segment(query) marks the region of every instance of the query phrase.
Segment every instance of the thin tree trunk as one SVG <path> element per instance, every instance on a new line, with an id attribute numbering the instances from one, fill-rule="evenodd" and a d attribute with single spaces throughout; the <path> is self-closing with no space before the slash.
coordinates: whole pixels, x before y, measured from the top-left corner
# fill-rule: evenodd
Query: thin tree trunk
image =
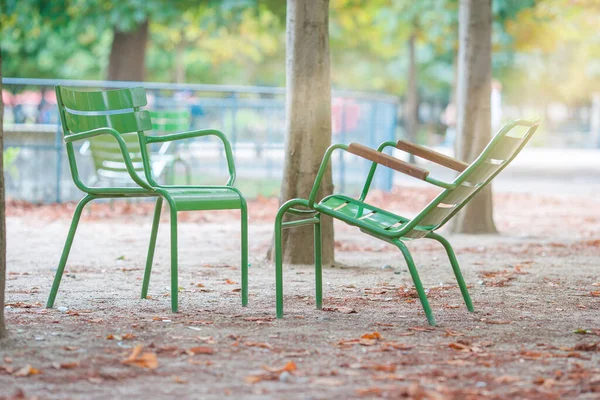
<path id="1" fill-rule="evenodd" d="M 136 30 L 129 32 L 125 32 L 115 31 L 110 53 L 107 80 L 128 81 L 143 81 L 145 76 L 145 61 L 146 47 L 148 36 L 148 20 L 139 25 Z"/>
<path id="2" fill-rule="evenodd" d="M 419 101 L 418 97 L 417 70 L 417 66 L 415 50 L 416 34 L 416 29 L 415 27 L 408 41 L 409 59 L 409 70 L 407 88 L 407 92 L 405 108 L 405 120 L 407 139 L 412 142 L 416 142 L 416 138 L 418 129 L 418 105 Z M 415 162 L 414 155 L 410 154 L 410 162 Z"/>
<path id="3" fill-rule="evenodd" d="M 175 59 L 174 72 L 175 74 L 174 79 L 175 83 L 185 83 L 186 78 L 185 61 L 185 56 L 186 42 L 183 37 L 185 33 L 181 32 L 181 36 L 182 36 L 181 40 L 177 44 L 175 50 Z"/>
<path id="4" fill-rule="evenodd" d="M 308 198 L 323 156 L 331 141 L 331 96 L 328 15 L 329 0 L 287 0 L 287 37 L 286 64 L 287 87 L 286 106 L 286 154 L 280 201 L 282 203 L 292 198 Z M 311 226 L 284 230 L 283 238 L 284 262 L 294 264 L 313 264 L 313 230 Z M 333 265 L 334 255 L 333 223 L 329 217 L 322 217 L 322 265 Z M 318 199 L 333 192 L 331 169 L 329 168 L 323 180 Z"/>
<path id="5" fill-rule="evenodd" d="M 491 0 L 460 0 L 459 9 L 459 48 L 457 94 L 457 138 L 455 148 L 457 158 L 470 163 L 478 156 L 489 141 L 491 136 L 491 107 L 490 103 L 491 89 L 491 27 L 492 23 Z M 453 219 L 452 231 L 462 233 L 493 233 L 497 232 L 494 224 L 491 186 L 487 186 Z"/>
<path id="6" fill-rule="evenodd" d="M 6 234 L 5 211 L 5 188 L 4 179 L 3 156 L 3 119 L 4 107 L 1 94 L 2 92 L 2 72 L 1 68 L 2 64 L 2 60 L 1 51 L 0 52 L 0 339 L 7 335 L 4 318 L 5 296 L 6 274 Z"/>

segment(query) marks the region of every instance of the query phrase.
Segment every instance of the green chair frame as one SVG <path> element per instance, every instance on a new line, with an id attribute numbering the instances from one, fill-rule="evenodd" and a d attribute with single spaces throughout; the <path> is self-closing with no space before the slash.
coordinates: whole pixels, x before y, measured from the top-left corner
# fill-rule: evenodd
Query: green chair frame
<path id="1" fill-rule="evenodd" d="M 275 222 L 276 312 L 278 318 L 283 318 L 283 288 L 282 229 L 314 224 L 314 243 L 316 308 L 322 309 L 322 285 L 321 232 L 320 221 L 321 215 L 326 215 L 357 227 L 365 233 L 397 246 L 403 255 L 429 324 L 433 327 L 436 323 L 414 262 L 405 241 L 427 238 L 438 241 L 446 250 L 467 309 L 472 312 L 473 306 L 455 254 L 449 242 L 436 231 L 455 215 L 484 187 L 513 160 L 530 139 L 539 126 L 539 121 L 514 120 L 503 127 L 494 137 L 478 157 L 470 165 L 421 146 L 403 141 L 382 143 L 376 150 L 354 143 L 349 145 L 337 144 L 330 146 L 325 154 L 308 199 L 295 198 L 285 202 L 278 211 Z M 444 190 L 411 220 L 365 203 L 378 163 L 443 189 Z M 356 199 L 340 194 L 334 194 L 317 201 L 317 194 L 334 150 L 347 151 L 372 162 L 360 197 Z M 459 172 L 453 182 L 447 182 L 431 177 L 428 170 L 383 153 L 390 146 Z M 283 222 L 287 213 L 305 218 Z M 528 128 L 516 133 L 515 127 Z"/>
<path id="2" fill-rule="evenodd" d="M 178 311 L 178 233 L 177 212 L 182 211 L 237 209 L 241 210 L 241 294 L 243 307 L 248 304 L 248 244 L 247 203 L 241 192 L 233 186 L 236 175 L 234 161 L 230 143 L 220 131 L 208 129 L 154 136 L 145 134 L 153 128 L 149 111 L 139 109 L 147 105 L 146 93 L 142 87 L 102 91 L 78 91 L 56 86 L 56 96 L 73 183 L 86 194 L 76 207 L 46 307 L 53 307 L 82 211 L 89 202 L 96 199 L 155 197 L 156 202 L 142 287 L 141 297 L 146 298 L 148 290 L 163 200 L 169 204 L 170 212 L 171 276 L 171 306 L 173 313 Z M 229 178 L 225 185 L 160 185 L 153 176 L 150 155 L 146 147 L 150 145 L 207 136 L 214 136 L 222 141 L 227 159 Z M 80 178 L 73 143 L 100 137 L 110 138 L 121 153 L 121 162 L 137 187 L 94 187 L 86 185 Z M 130 149 L 135 137 L 138 142 L 139 154 L 131 154 Z M 133 164 L 133 158 L 140 161 L 140 165 Z"/>

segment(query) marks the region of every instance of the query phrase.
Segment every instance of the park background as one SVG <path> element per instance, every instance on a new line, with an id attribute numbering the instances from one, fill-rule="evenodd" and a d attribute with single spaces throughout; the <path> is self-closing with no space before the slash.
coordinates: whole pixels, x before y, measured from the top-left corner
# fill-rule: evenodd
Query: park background
<path id="1" fill-rule="evenodd" d="M 275 0 L 201 1 L 3 0 L 0 16 L 4 118 L 4 160 L 7 201 L 7 259 L 6 318 L 11 337 L 0 345 L 0 383 L 14 398 L 131 397 L 263 397 L 562 398 L 594 398 L 600 390 L 598 296 L 600 165 L 600 4 L 593 0 L 492 0 L 492 61 L 494 129 L 513 118 L 539 119 L 543 122 L 529 145 L 494 182 L 494 218 L 499 235 L 451 235 L 477 310 L 473 315 L 465 311 L 442 248 L 420 241 L 410 245 L 440 326 L 427 327 L 405 266 L 396 251 L 341 224 L 335 224 L 335 267 L 325 269 L 324 311 L 314 310 L 312 268 L 286 265 L 286 320 L 274 319 L 274 267 L 266 255 L 271 245 L 284 159 L 286 59 L 286 2 Z M 76 201 L 82 197 L 70 178 L 52 90 L 56 83 L 83 88 L 145 86 L 153 109 L 188 109 L 192 128 L 220 128 L 233 143 L 240 187 L 250 199 L 250 305 L 243 310 L 239 303 L 238 218 L 230 212 L 184 214 L 181 225 L 181 313 L 169 313 L 167 232 L 160 228 L 150 300 L 140 300 L 138 295 L 153 204 L 141 201 L 92 204 L 82 221 L 55 309 L 43 308 Z M 407 139 L 453 155 L 453 106 L 457 76 L 459 0 L 331 0 L 329 6 L 333 142 L 358 142 L 374 147 L 384 140 Z M 418 212 L 436 193 L 415 180 L 379 169 L 370 201 L 405 215 Z M 194 182 L 223 183 L 227 172 L 222 153 L 212 142 L 192 141 L 180 150 L 192 166 Z M 369 164 L 342 155 L 333 160 L 335 191 L 356 192 Z M 137 368 L 121 364 L 139 344 L 158 367 Z M 90 152 L 78 147 L 83 176 L 93 180 L 95 172 Z M 437 176 L 451 177 L 431 164 L 417 161 Z M 184 181 L 184 170 L 175 169 L 175 179 Z"/>

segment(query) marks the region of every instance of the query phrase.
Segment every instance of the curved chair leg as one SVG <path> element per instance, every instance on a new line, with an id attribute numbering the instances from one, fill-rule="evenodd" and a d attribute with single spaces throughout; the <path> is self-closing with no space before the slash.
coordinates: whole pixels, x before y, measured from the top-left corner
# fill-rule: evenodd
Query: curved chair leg
<path id="1" fill-rule="evenodd" d="M 285 213 L 285 209 L 282 207 L 278 212 L 275 219 L 274 236 L 275 270 L 276 268 L 276 312 L 277 318 L 283 318 L 283 287 L 282 264 L 282 218 Z"/>
<path id="2" fill-rule="evenodd" d="M 248 302 L 248 219 L 247 206 L 244 200 L 241 210 L 241 284 L 242 306 L 247 306 Z"/>
<path id="3" fill-rule="evenodd" d="M 470 296 L 468 291 L 467 286 L 462 275 L 456 256 L 449 242 L 443 237 L 435 233 L 431 232 L 426 237 L 437 241 L 442 244 L 446 251 L 453 269 L 454 273 L 460 289 L 462 295 L 467 308 L 470 312 L 474 312 L 474 310 Z"/>
<path id="4" fill-rule="evenodd" d="M 320 214 L 319 217 L 319 222 L 314 224 L 314 248 L 315 270 L 315 279 L 316 301 L 316 308 L 321 311 L 322 307 L 322 246 L 321 235 Z"/>
<path id="5" fill-rule="evenodd" d="M 52 308 L 54 304 L 64 270 L 72 244 L 83 209 L 90 201 L 96 198 L 95 196 L 87 195 L 77 204 L 71 224 L 56 273 L 46 307 L 48 308 Z"/>
<path id="6" fill-rule="evenodd" d="M 413 281 L 416 289 L 423 308 L 425 312 L 428 322 L 432 326 L 436 325 L 435 319 L 432 313 L 426 294 L 424 290 L 413 259 L 408 249 L 404 243 L 399 240 L 394 242 L 403 254 L 407 264 Z"/>
<path id="7" fill-rule="evenodd" d="M 173 312 L 178 312 L 178 288 L 179 290 L 178 281 L 178 248 L 177 225 L 177 209 L 175 208 L 175 204 L 170 204 L 171 243 L 171 302 Z"/>
<path id="8" fill-rule="evenodd" d="M 147 296 L 149 283 L 153 261 L 154 255 L 158 229 L 160 221 L 161 212 L 163 201 L 163 197 L 158 197 L 156 201 L 151 234 L 146 265 L 144 275 L 141 296 L 144 300 Z"/>

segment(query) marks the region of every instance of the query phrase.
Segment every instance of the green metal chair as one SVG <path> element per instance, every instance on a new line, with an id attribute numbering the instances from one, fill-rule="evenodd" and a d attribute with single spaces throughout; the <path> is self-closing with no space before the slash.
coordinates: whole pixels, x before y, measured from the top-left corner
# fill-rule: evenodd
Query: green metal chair
<path id="1" fill-rule="evenodd" d="M 156 203 L 142 288 L 141 297 L 145 298 L 147 294 L 163 200 L 170 206 L 171 260 L 171 297 L 173 313 L 178 310 L 178 254 L 177 211 L 241 209 L 241 286 L 242 304 L 246 306 L 248 301 L 247 274 L 248 262 L 247 249 L 247 205 L 242 193 L 233 186 L 235 179 L 235 168 L 230 144 L 222 132 L 214 130 L 200 130 L 156 136 L 150 136 L 145 133 L 153 128 L 149 112 L 139 109 L 147 104 L 145 90 L 141 88 L 83 92 L 56 86 L 56 94 L 70 168 L 74 184 L 87 195 L 77 205 L 47 304 L 48 309 L 53 306 L 81 214 L 86 204 L 95 199 L 118 198 L 155 197 Z M 156 182 L 151 166 L 151 158 L 147 149 L 149 145 L 205 136 L 215 136 L 223 142 L 229 170 L 229 180 L 222 186 L 161 185 Z M 95 187 L 87 185 L 80 179 L 73 143 L 94 138 L 102 138 L 120 151 L 121 159 L 113 161 L 124 165 L 135 187 Z"/>
<path id="2" fill-rule="evenodd" d="M 435 326 L 435 320 L 411 255 L 404 241 L 427 238 L 440 242 L 446 251 L 468 310 L 473 311 L 472 303 L 455 255 L 450 243 L 436 232 L 514 159 L 538 128 L 539 122 L 516 120 L 509 123 L 498 132 L 476 160 L 468 164 L 420 146 L 403 141 L 382 143 L 376 151 L 356 143 L 348 145 L 340 144 L 333 145 L 327 150 L 308 199 L 291 199 L 281 206 L 275 220 L 276 308 L 277 318 L 283 318 L 282 229 L 310 224 L 314 224 L 316 288 L 316 307 L 321 310 L 322 298 L 321 238 L 320 215 L 327 215 L 359 228 L 363 232 L 397 246 L 403 254 L 429 324 Z M 411 220 L 368 204 L 365 201 L 378 163 L 441 188 L 442 192 Z M 317 193 L 332 154 L 337 149 L 349 152 L 373 162 L 369 172 L 360 197 L 356 199 L 340 194 L 334 194 L 317 201 Z M 427 170 L 383 153 L 387 147 L 393 147 L 459 172 L 458 176 L 451 183 L 430 177 Z M 282 222 L 286 213 L 305 216 L 304 219 Z M 519 132 L 513 128 L 518 126 L 528 128 Z"/>

